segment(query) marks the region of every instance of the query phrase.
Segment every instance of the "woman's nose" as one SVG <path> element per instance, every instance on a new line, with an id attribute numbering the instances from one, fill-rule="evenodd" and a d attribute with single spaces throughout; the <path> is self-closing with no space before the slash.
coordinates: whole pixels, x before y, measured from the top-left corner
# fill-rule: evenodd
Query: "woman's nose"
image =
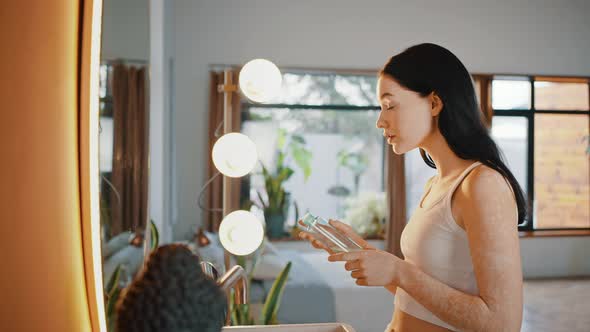
<path id="1" fill-rule="evenodd" d="M 382 120 L 380 115 L 379 118 L 378 118 L 376 123 L 376 127 L 380 129 L 382 128 L 386 128 L 387 124 L 383 119 Z"/>

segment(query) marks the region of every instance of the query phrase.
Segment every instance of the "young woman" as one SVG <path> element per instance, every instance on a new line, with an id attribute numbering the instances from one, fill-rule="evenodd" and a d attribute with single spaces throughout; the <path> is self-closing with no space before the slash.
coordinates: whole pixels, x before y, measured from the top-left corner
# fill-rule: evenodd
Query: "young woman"
<path id="1" fill-rule="evenodd" d="M 330 252 L 329 261 L 344 261 L 346 269 L 360 286 L 383 286 L 395 295 L 394 316 L 386 331 L 520 331 L 522 316 L 522 275 L 517 225 L 525 220 L 526 210 L 525 197 L 515 178 L 501 158 L 500 153 L 484 125 L 470 75 L 459 59 L 445 48 L 432 44 L 421 44 L 409 48 L 389 60 L 380 73 L 377 91 L 381 109 L 377 124 L 396 154 L 403 154 L 418 147 L 426 164 L 437 170 L 437 175 L 428 181 L 422 199 L 402 233 L 401 246 L 405 259 L 400 259 L 392 254 L 372 247 L 345 224 L 335 220 L 329 222 L 359 242 L 365 250 L 346 253 L 333 253 L 309 233 L 301 233 L 301 237 L 310 241 L 313 246 Z"/>

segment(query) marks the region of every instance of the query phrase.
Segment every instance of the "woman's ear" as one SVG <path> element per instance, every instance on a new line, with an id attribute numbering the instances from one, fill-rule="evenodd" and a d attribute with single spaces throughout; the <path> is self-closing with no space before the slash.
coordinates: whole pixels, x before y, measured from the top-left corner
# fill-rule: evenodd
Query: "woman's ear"
<path id="1" fill-rule="evenodd" d="M 442 110 L 444 105 L 441 99 L 436 93 L 437 92 L 432 92 L 429 97 L 431 104 L 431 113 L 433 117 L 435 117 L 439 115 Z"/>

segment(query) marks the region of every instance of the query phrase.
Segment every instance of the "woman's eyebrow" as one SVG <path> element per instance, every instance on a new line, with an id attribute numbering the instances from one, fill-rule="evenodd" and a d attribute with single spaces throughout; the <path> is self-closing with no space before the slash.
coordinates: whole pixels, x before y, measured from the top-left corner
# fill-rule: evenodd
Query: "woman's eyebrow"
<path id="1" fill-rule="evenodd" d="M 394 97 L 394 94 L 393 94 L 389 92 L 386 92 L 382 94 L 380 98 L 381 100 L 385 98 L 386 97 Z"/>

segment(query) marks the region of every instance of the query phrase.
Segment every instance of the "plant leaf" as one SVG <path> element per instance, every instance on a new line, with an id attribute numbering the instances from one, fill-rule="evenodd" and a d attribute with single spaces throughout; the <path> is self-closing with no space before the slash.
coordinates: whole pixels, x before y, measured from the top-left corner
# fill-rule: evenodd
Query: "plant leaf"
<path id="1" fill-rule="evenodd" d="M 300 135 L 295 134 L 293 135 L 292 136 L 292 140 L 302 145 L 305 145 L 306 143 L 305 139 Z"/>
<path id="2" fill-rule="evenodd" d="M 277 146 L 279 150 L 282 150 L 285 144 L 286 139 L 286 135 L 287 133 L 285 129 L 281 128 L 279 128 L 278 133 L 277 142 Z"/>
<path id="3" fill-rule="evenodd" d="M 289 167 L 285 167 L 281 169 L 280 173 L 278 173 L 276 180 L 279 185 L 282 185 L 282 182 L 284 182 L 288 180 L 294 173 L 294 170 Z"/>
<path id="4" fill-rule="evenodd" d="M 346 151 L 342 150 L 340 151 L 339 151 L 337 155 L 338 163 L 342 166 L 346 166 L 348 157 L 348 153 Z"/>
<path id="5" fill-rule="evenodd" d="M 117 286 L 109 297 L 107 302 L 106 315 L 108 323 L 108 325 L 114 327 L 114 325 L 116 318 L 116 312 L 115 308 L 121 291 Z"/>
<path id="6" fill-rule="evenodd" d="M 264 209 L 268 208 L 267 207 L 267 205 L 264 201 L 260 192 L 260 191 L 257 190 L 256 192 L 258 197 L 260 201 L 263 206 Z"/>
<path id="7" fill-rule="evenodd" d="M 154 221 L 150 219 L 150 225 L 151 241 L 150 246 L 151 250 L 153 250 L 157 248 L 159 244 L 159 233 L 157 227 L 154 222 Z"/>
<path id="8" fill-rule="evenodd" d="M 277 164 L 277 168 L 281 168 L 283 166 L 285 155 L 282 151 L 279 151 L 278 156 Z"/>
<path id="9" fill-rule="evenodd" d="M 291 268 L 291 262 L 289 261 L 285 267 L 281 272 L 273 284 L 270 290 L 263 307 L 261 314 L 261 323 L 264 325 L 268 325 L 272 323 L 276 323 L 276 317 L 280 304 L 285 285 Z"/>
<path id="10" fill-rule="evenodd" d="M 294 148 L 292 149 L 293 157 L 297 165 L 304 171 L 304 179 L 306 182 L 311 173 L 311 167 L 310 162 L 312 157 L 312 153 L 308 150 L 304 148 L 300 148 L 298 149 Z"/>
<path id="11" fill-rule="evenodd" d="M 122 266 L 123 265 L 119 264 L 116 267 L 107 284 L 106 290 L 107 296 L 109 296 L 114 293 L 115 289 L 119 288 L 118 287 Z"/>

